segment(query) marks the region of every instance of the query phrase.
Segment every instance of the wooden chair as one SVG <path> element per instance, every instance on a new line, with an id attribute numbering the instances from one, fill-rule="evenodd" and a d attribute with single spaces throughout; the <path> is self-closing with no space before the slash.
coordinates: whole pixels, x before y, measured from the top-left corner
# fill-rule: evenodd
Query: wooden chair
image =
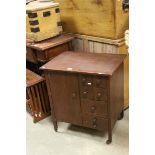
<path id="1" fill-rule="evenodd" d="M 26 110 L 31 114 L 33 118 L 33 122 L 35 123 L 49 116 L 51 112 L 49 100 L 47 91 L 45 79 L 42 77 L 31 71 L 27 69 L 26 70 Z"/>

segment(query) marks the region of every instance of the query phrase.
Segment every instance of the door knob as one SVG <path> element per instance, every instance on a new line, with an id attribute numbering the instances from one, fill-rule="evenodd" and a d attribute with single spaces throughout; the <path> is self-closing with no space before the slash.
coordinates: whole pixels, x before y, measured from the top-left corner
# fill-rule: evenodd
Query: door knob
<path id="1" fill-rule="evenodd" d="M 98 126 L 95 124 L 93 124 L 93 128 L 96 128 Z"/>
<path id="2" fill-rule="evenodd" d="M 101 97 L 101 93 L 99 91 L 97 94 L 98 97 Z"/>
<path id="3" fill-rule="evenodd" d="M 75 99 L 76 97 L 76 93 L 72 93 L 72 98 Z"/>
<path id="4" fill-rule="evenodd" d="M 83 93 L 83 97 L 87 97 L 87 93 L 89 92 L 85 91 Z"/>
<path id="5" fill-rule="evenodd" d="M 96 123 L 97 119 L 95 118 L 93 118 L 93 123 Z"/>
<path id="6" fill-rule="evenodd" d="M 96 109 L 96 107 L 94 106 L 91 107 L 91 112 L 94 113 Z"/>

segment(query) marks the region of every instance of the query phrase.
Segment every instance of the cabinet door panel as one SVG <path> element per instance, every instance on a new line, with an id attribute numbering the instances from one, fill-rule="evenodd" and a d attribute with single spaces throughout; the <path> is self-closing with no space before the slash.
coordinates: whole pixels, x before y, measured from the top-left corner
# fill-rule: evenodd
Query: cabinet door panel
<path id="1" fill-rule="evenodd" d="M 77 124 L 82 124 L 82 118 L 81 114 L 80 101 L 78 87 L 78 78 L 76 74 L 72 74 L 62 73 L 54 72 L 56 73 L 51 74 L 50 85 L 52 93 L 52 99 L 53 101 L 56 118 L 58 120 L 70 123 Z"/>

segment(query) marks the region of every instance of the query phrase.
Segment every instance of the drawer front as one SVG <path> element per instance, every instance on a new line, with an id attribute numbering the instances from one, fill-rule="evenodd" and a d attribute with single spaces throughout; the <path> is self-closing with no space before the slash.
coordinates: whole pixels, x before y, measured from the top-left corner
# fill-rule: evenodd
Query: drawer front
<path id="1" fill-rule="evenodd" d="M 37 54 L 37 58 L 39 62 L 45 62 L 49 61 L 53 58 L 57 56 L 65 51 L 67 51 L 69 47 L 68 48 L 68 44 L 62 44 L 64 45 L 57 46 L 46 50 L 42 51 L 37 50 L 36 52 Z"/>
<path id="2" fill-rule="evenodd" d="M 51 48 L 47 50 L 46 51 L 46 57 L 47 61 L 48 61 L 57 56 L 65 51 L 69 50 L 68 44 L 66 43 L 67 44 L 62 44 L 58 46 Z"/>
<path id="3" fill-rule="evenodd" d="M 95 100 L 98 101 L 108 102 L 107 101 L 107 89 L 99 88 L 95 88 L 94 91 Z"/>
<path id="4" fill-rule="evenodd" d="M 83 86 L 80 90 L 81 99 L 92 100 L 94 100 L 94 96 L 93 89 L 92 87 Z"/>
<path id="5" fill-rule="evenodd" d="M 88 114 L 95 115 L 93 114 L 103 117 L 107 117 L 107 112 L 108 112 L 107 108 L 107 104 L 106 102 L 96 101 L 84 100 L 80 100 L 82 101 L 81 103 L 83 114 Z"/>
<path id="6" fill-rule="evenodd" d="M 98 88 L 107 88 L 107 78 L 105 77 L 94 77 L 93 80 L 94 86 Z"/>
<path id="7" fill-rule="evenodd" d="M 83 125 L 86 127 L 94 129 L 101 130 L 102 131 L 103 130 L 107 130 L 108 124 L 108 120 L 103 118 L 97 117 L 96 116 L 84 115 L 83 118 Z"/>

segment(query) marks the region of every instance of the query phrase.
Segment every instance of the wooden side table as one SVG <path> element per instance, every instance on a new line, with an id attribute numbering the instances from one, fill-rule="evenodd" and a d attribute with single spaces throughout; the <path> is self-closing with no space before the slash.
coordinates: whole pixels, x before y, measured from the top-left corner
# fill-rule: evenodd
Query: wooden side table
<path id="1" fill-rule="evenodd" d="M 73 49 L 72 44 L 72 40 L 75 38 L 71 35 L 67 35 L 66 33 L 66 35 L 62 35 L 52 38 L 39 42 L 35 43 L 31 42 L 27 40 L 26 49 L 27 47 L 27 52 L 26 59 L 31 62 L 34 63 L 41 63 L 43 64 L 49 61 L 56 56 L 63 52 L 68 50 L 72 50 Z"/>
<path id="2" fill-rule="evenodd" d="M 26 52 L 27 50 L 26 57 L 26 67 L 36 73 L 42 75 L 42 71 L 39 70 L 39 66 L 40 67 L 44 64 L 52 59 L 61 53 L 67 50 L 71 50 L 73 49 L 72 44 L 72 40 L 75 38 L 71 35 L 64 34 L 66 35 L 62 35 L 52 38 L 39 42 L 35 43 L 32 41 L 27 39 L 26 44 Z"/>

